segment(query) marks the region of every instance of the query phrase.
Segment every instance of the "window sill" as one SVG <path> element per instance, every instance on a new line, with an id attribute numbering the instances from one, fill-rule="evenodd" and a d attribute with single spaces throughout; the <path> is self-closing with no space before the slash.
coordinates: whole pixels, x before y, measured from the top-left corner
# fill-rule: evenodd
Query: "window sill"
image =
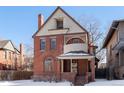
<path id="1" fill-rule="evenodd" d="M 55 49 L 50 49 L 50 51 L 56 51 L 56 47 Z"/>
<path id="2" fill-rule="evenodd" d="M 59 29 L 55 28 L 57 29 L 48 29 L 48 31 L 60 30 L 69 30 L 69 28 L 57 28 Z"/>
<path id="3" fill-rule="evenodd" d="M 40 52 L 44 53 L 46 51 L 44 50 L 40 50 Z"/>

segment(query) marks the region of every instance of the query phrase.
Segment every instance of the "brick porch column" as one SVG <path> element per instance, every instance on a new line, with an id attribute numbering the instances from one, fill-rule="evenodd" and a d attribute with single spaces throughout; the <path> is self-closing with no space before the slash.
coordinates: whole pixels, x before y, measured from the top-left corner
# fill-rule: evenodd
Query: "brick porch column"
<path id="1" fill-rule="evenodd" d="M 87 61 L 86 68 L 85 79 L 85 83 L 88 83 L 89 82 L 88 77 L 88 59 Z"/>
<path id="2" fill-rule="evenodd" d="M 61 61 L 62 63 L 61 59 L 57 61 L 57 74 L 58 80 L 61 80 Z"/>
<path id="3" fill-rule="evenodd" d="M 92 58 L 90 63 L 91 71 L 91 81 L 95 81 L 95 58 Z"/>

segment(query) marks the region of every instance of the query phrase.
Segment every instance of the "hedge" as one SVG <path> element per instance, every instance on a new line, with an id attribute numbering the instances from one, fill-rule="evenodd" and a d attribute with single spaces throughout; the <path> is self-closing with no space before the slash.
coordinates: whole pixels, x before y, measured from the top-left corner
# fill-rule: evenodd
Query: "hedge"
<path id="1" fill-rule="evenodd" d="M 33 74 L 33 72 L 31 71 L 6 71 L 2 70 L 4 71 L 0 71 L 0 80 L 20 80 L 31 79 L 31 78 Z"/>

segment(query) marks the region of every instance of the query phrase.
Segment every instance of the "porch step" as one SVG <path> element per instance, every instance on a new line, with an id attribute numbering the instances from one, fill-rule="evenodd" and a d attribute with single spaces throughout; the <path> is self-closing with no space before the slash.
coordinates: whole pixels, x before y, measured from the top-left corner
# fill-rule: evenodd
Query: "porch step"
<path id="1" fill-rule="evenodd" d="M 77 86 L 81 86 L 85 84 L 85 77 L 81 76 L 76 76 L 74 85 Z"/>

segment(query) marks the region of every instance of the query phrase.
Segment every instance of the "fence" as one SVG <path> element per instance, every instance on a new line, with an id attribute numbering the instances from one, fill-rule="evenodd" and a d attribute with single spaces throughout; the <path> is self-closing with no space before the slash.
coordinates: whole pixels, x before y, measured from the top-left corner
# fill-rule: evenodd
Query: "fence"
<path id="1" fill-rule="evenodd" d="M 95 72 L 95 78 L 100 78 L 98 79 L 106 78 L 106 68 L 102 68 L 104 69 L 97 69 Z"/>
<path id="2" fill-rule="evenodd" d="M 0 80 L 18 80 L 31 79 L 31 78 L 33 74 L 33 72 L 31 71 L 11 71 L 4 70 L 0 71 Z"/>

